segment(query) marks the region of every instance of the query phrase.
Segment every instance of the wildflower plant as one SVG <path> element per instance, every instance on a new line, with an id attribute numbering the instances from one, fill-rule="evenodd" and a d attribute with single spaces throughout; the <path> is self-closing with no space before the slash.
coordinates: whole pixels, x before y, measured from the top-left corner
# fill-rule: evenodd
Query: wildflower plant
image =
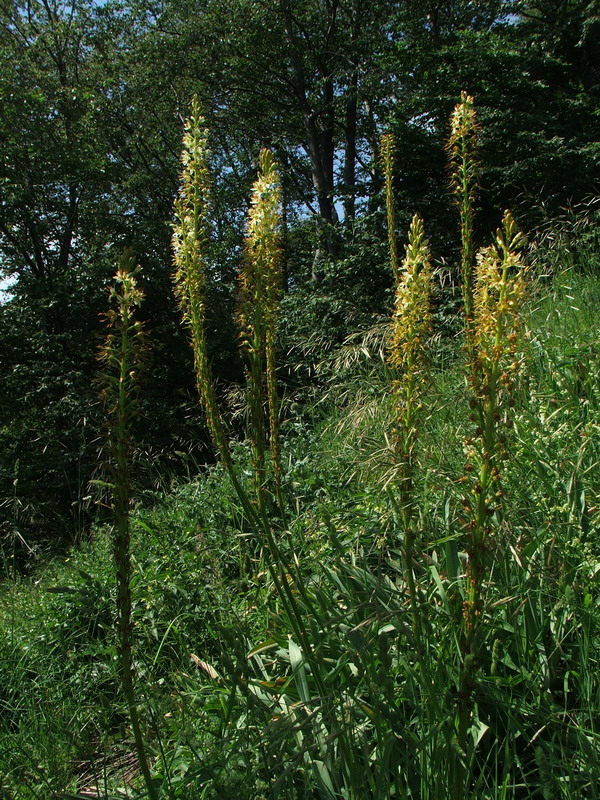
<path id="1" fill-rule="evenodd" d="M 475 253 L 474 244 L 474 203 L 476 198 L 479 167 L 477 159 L 477 141 L 479 132 L 473 98 L 463 91 L 460 101 L 456 106 L 451 117 L 451 132 L 447 148 L 450 156 L 451 168 L 451 183 L 460 211 L 461 257 L 461 276 L 467 344 L 469 345 L 469 332 L 473 317 Z"/>
<path id="2" fill-rule="evenodd" d="M 215 446 L 226 467 L 231 472 L 231 456 L 217 400 L 208 353 L 206 330 L 206 289 L 208 278 L 208 256 L 210 236 L 210 183 L 208 133 L 201 115 L 198 98 L 194 96 L 192 103 L 191 114 L 185 125 L 182 151 L 179 195 L 175 203 L 175 219 L 172 238 L 173 258 L 175 269 L 174 284 L 184 320 L 189 329 L 193 349 L 197 385 L 207 424 Z"/>
<path id="3" fill-rule="evenodd" d="M 483 625 L 485 586 L 502 495 L 500 483 L 502 463 L 506 456 L 506 430 L 510 425 L 510 411 L 513 405 L 512 392 L 515 376 L 519 369 L 519 314 L 525 292 L 525 266 L 519 255 L 524 239 L 510 213 L 506 211 L 494 244 L 478 253 L 474 300 L 472 364 L 470 370 L 472 421 L 475 425 L 473 435 L 466 440 L 467 463 L 464 484 L 469 487 L 464 499 L 467 565 L 463 631 L 461 645 L 462 655 L 457 732 L 459 746 L 464 751 L 467 742 L 475 684 L 485 632 Z"/>
<path id="4" fill-rule="evenodd" d="M 209 213 L 209 178 L 207 132 L 200 114 L 198 100 L 194 97 L 190 119 L 186 123 L 183 141 L 181 187 L 175 206 L 173 242 L 176 290 L 185 321 L 190 329 L 198 389 L 211 435 L 247 518 L 255 533 L 266 546 L 271 557 L 268 567 L 278 594 L 300 632 L 305 630 L 288 580 L 263 499 L 264 471 L 255 478 L 259 493 L 257 509 L 240 481 L 232 458 L 217 400 L 207 350 L 206 327 L 206 285 L 208 277 Z M 250 393 L 257 406 L 252 412 L 251 425 L 263 412 L 263 369 L 267 372 L 267 383 L 270 387 L 268 403 L 272 443 L 278 436 L 278 427 L 272 423 L 277 414 L 275 383 L 274 348 L 276 308 L 279 287 L 277 274 L 278 260 L 279 181 L 271 154 L 266 150 L 261 156 L 262 173 L 255 186 L 248 226 L 245 274 L 242 279 L 242 309 L 240 313 L 242 340 L 250 354 Z M 255 468 L 264 466 L 264 423 L 250 432 L 262 454 L 255 455 Z"/>
<path id="5" fill-rule="evenodd" d="M 496 243 L 478 253 L 474 303 L 474 326 L 473 331 L 475 350 L 470 376 L 473 409 L 472 418 L 476 425 L 475 434 L 468 442 L 469 474 L 475 474 L 475 486 L 468 499 L 470 537 L 472 550 L 469 562 L 476 574 L 480 571 L 479 558 L 484 553 L 493 528 L 492 519 L 497 501 L 502 496 L 499 487 L 501 463 L 505 456 L 506 437 L 501 432 L 501 422 L 505 421 L 513 404 L 511 392 L 520 364 L 518 356 L 519 332 L 519 313 L 525 293 L 525 266 L 518 253 L 525 241 L 508 210 L 504 215 L 502 228 L 497 232 Z"/>
<path id="6" fill-rule="evenodd" d="M 139 765 L 151 800 L 158 798 L 150 773 L 142 733 L 135 689 L 132 650 L 133 628 L 131 582 L 130 510 L 131 494 L 129 471 L 130 429 L 137 410 L 136 395 L 144 335 L 142 323 L 136 319 L 135 314 L 144 297 L 136 282 L 137 271 L 131 257 L 126 254 L 118 270 L 110 296 L 113 306 L 105 316 L 109 331 L 99 357 L 103 369 L 102 374 L 109 432 L 111 482 L 109 486 L 112 497 L 111 505 L 114 521 L 112 544 L 116 572 L 117 594 L 116 598 L 118 649 L 122 689 L 128 707 Z"/>
<path id="7" fill-rule="evenodd" d="M 270 150 L 262 149 L 259 159 L 259 174 L 254 184 L 246 228 L 245 256 L 240 276 L 240 300 L 239 317 L 241 332 L 241 347 L 246 357 L 250 430 L 258 498 L 262 503 L 266 486 L 266 460 L 267 438 L 264 409 L 266 400 L 269 444 L 277 497 L 282 511 L 283 505 L 281 492 L 282 476 L 279 424 L 279 404 L 276 375 L 276 351 L 277 311 L 281 288 L 280 262 L 281 258 L 280 230 L 281 216 L 281 189 L 275 161 Z"/>
<path id="8" fill-rule="evenodd" d="M 392 386 L 394 401 L 394 430 L 396 454 L 398 458 L 399 509 L 405 536 L 404 549 L 406 578 L 413 606 L 413 626 L 416 637 L 420 628 L 413 568 L 414 549 L 417 523 L 414 496 L 415 445 L 417 440 L 419 412 L 422 408 L 422 400 L 426 367 L 426 341 L 431 328 L 430 297 L 431 272 L 429 251 L 421 218 L 415 214 L 411 224 L 406 254 L 397 283 L 388 361 L 394 371 Z"/>

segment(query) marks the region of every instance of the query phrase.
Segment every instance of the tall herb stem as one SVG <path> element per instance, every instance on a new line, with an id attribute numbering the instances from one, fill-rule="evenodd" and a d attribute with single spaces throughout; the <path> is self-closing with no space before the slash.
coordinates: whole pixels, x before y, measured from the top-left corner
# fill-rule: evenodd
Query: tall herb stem
<path id="1" fill-rule="evenodd" d="M 201 114 L 198 98 L 194 96 L 192 103 L 191 114 L 185 125 L 181 160 L 182 164 L 179 195 L 175 203 L 175 218 L 172 241 L 175 271 L 174 283 L 184 320 L 189 329 L 194 358 L 197 386 L 207 425 L 217 452 L 239 497 L 247 517 L 256 523 L 256 514 L 236 474 L 227 437 L 216 394 L 208 353 L 206 330 L 206 292 L 209 262 L 208 256 L 210 236 L 210 183 L 208 133 Z"/>
<path id="2" fill-rule="evenodd" d="M 413 633 L 419 646 L 422 637 L 420 611 L 414 573 L 415 543 L 417 534 L 418 516 L 414 497 L 415 449 L 418 432 L 418 417 L 422 407 L 423 385 L 426 367 L 425 350 L 431 323 L 429 300 L 431 275 L 428 246 L 425 239 L 423 223 L 419 216 L 415 214 L 411 224 L 405 258 L 397 281 L 391 340 L 388 359 L 394 370 L 393 389 L 395 409 L 395 442 L 398 461 L 398 476 L 399 506 L 404 535 L 404 555 L 405 577 L 410 597 L 413 620 Z"/>
<path id="3" fill-rule="evenodd" d="M 390 263 L 395 281 L 399 281 L 400 271 L 400 265 L 396 235 L 395 206 L 393 190 L 394 186 L 393 182 L 394 170 L 394 155 L 395 143 L 393 134 L 390 133 L 382 135 L 380 147 L 384 173 L 386 206 L 386 213 L 390 259 Z"/>
<path id="4" fill-rule="evenodd" d="M 461 278 L 467 346 L 468 351 L 472 345 L 472 335 L 475 256 L 474 239 L 474 203 L 476 198 L 479 168 L 477 160 L 477 148 L 478 128 L 473 98 L 463 91 L 460 101 L 456 106 L 451 118 L 451 133 L 448 145 L 450 155 L 452 174 L 452 185 L 460 213 L 461 255 Z"/>
<path id="5" fill-rule="evenodd" d="M 485 631 L 483 625 L 485 602 L 484 592 L 502 492 L 500 486 L 500 468 L 505 455 L 506 437 L 501 425 L 508 426 L 513 382 L 520 363 L 517 357 L 520 307 L 524 293 L 524 266 L 517 253 L 524 241 L 508 210 L 504 215 L 502 228 L 498 231 L 495 244 L 478 253 L 474 302 L 472 363 L 470 368 L 472 419 L 476 426 L 474 433 L 466 442 L 467 460 L 465 484 L 471 488 L 464 500 L 466 514 L 467 584 L 461 645 L 462 659 L 458 697 L 457 739 L 460 750 L 466 754 L 477 675 Z M 466 796 L 465 770 L 458 769 L 454 788 L 456 797 Z"/>
<path id="6" fill-rule="evenodd" d="M 319 691 L 324 698 L 326 693 L 307 633 L 305 618 L 297 600 L 290 576 L 290 568 L 283 561 L 264 502 L 253 505 L 237 475 L 225 433 L 225 427 L 218 407 L 210 365 L 207 355 L 206 324 L 206 291 L 210 218 L 209 213 L 209 178 L 207 132 L 200 114 L 198 100 L 194 97 L 190 118 L 186 123 L 183 141 L 181 187 L 175 206 L 175 218 L 173 238 L 174 263 L 176 271 L 174 280 L 184 319 L 190 329 L 195 365 L 197 386 L 211 435 L 250 525 L 265 544 L 270 556 L 267 566 L 277 594 L 288 617 L 294 633 L 303 647 L 307 660 L 312 666 Z M 268 174 L 269 213 L 265 215 L 263 233 L 272 257 L 268 267 L 269 279 L 273 281 L 269 302 L 273 304 L 271 314 L 275 312 L 274 301 L 277 295 L 276 281 L 271 272 L 276 266 L 277 218 L 277 179 L 274 163 L 269 155 L 262 156 L 262 164 Z M 256 386 L 262 385 L 262 376 L 258 380 L 258 366 L 255 366 Z M 266 363 L 263 352 L 261 367 Z M 261 340 L 253 336 L 253 344 Z M 273 414 L 276 407 L 272 400 Z"/>
<path id="7" fill-rule="evenodd" d="M 159 800 L 149 770 L 135 693 L 132 651 L 133 626 L 132 617 L 130 527 L 130 507 L 131 495 L 129 469 L 130 427 L 136 408 L 137 375 L 140 355 L 142 349 L 143 329 L 141 323 L 135 319 L 135 310 L 141 303 L 143 295 L 136 283 L 134 266 L 130 257 L 125 256 L 116 274 L 111 296 L 114 306 L 105 317 L 110 330 L 100 356 L 103 367 L 111 454 L 113 530 L 113 554 L 116 570 L 117 596 L 116 600 L 117 618 L 118 651 L 122 688 L 128 708 L 138 761 L 149 796 L 153 800 Z"/>
<path id="8" fill-rule="evenodd" d="M 276 165 L 270 150 L 262 149 L 259 160 L 259 174 L 253 188 L 250 208 L 247 219 L 245 257 L 240 277 L 241 298 L 239 316 L 241 327 L 241 345 L 246 357 L 250 425 L 250 436 L 254 455 L 257 498 L 264 505 L 266 488 L 266 431 L 264 409 L 266 404 L 268 420 L 268 435 L 276 497 L 283 519 L 285 514 L 282 492 L 282 472 L 279 421 L 279 401 L 276 376 L 276 353 L 275 349 L 278 304 L 281 288 L 281 190 Z"/>

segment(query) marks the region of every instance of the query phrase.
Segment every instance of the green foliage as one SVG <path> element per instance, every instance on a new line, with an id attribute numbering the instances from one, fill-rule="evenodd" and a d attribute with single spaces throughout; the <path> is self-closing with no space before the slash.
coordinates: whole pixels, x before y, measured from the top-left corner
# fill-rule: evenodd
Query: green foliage
<path id="1" fill-rule="evenodd" d="M 597 174 L 598 155 L 593 124 L 597 102 L 596 90 L 584 87 L 579 60 L 584 51 L 573 48 L 568 51 L 557 44 L 560 39 L 587 41 L 584 5 L 570 4 L 558 13 L 544 10 L 542 23 L 529 17 L 528 2 L 523 5 L 524 16 L 503 21 L 501 4 L 484 4 L 479 19 L 470 18 L 473 9 L 469 3 L 454 2 L 427 19 L 427 10 L 416 9 L 405 36 L 399 37 L 391 67 L 398 72 L 402 101 L 390 111 L 399 154 L 406 154 L 397 162 L 401 177 L 397 197 L 399 207 L 409 206 L 426 217 L 432 241 L 439 241 L 446 259 L 453 255 L 453 236 L 448 200 L 437 191 L 444 180 L 444 162 L 440 152 L 447 135 L 446 121 L 457 96 L 464 90 L 476 98 L 481 135 L 480 144 L 481 173 L 478 218 L 484 231 L 498 226 L 497 209 L 513 207 L 518 220 L 527 228 L 536 222 L 536 205 L 543 201 L 553 217 L 569 200 L 578 202 L 597 189 L 584 177 Z"/>
<path id="2" fill-rule="evenodd" d="M 311 355 L 323 354 L 391 305 L 390 278 L 383 266 L 383 200 L 379 140 L 381 126 L 394 131 L 398 144 L 395 167 L 397 223 L 405 231 L 415 210 L 425 218 L 435 257 L 444 257 L 451 277 L 458 250 L 450 199 L 439 189 L 446 181 L 446 116 L 462 89 L 476 95 L 482 127 L 482 189 L 477 214 L 485 229 L 498 226 L 498 209 L 523 198 L 514 215 L 529 228 L 557 215 L 570 198 L 575 204 L 594 192 L 597 171 L 594 15 L 586 4 L 568 3 L 554 14 L 552 3 L 522 4 L 507 23 L 504 4 L 454 1 L 428 9 L 385 2 L 285 3 L 211 0 L 202 5 L 186 0 L 160 3 L 10 3 L 2 9 L 0 91 L 6 110 L 0 125 L 3 159 L 0 168 L 0 247 L 3 273 L 17 279 L 12 300 L 2 308 L 2 382 L 8 389 L 1 432 L 9 455 L 1 466 L 0 495 L 10 512 L 4 521 L 6 547 L 27 559 L 21 536 L 35 552 L 72 540 L 89 524 L 87 480 L 92 476 L 98 432 L 94 393 L 90 390 L 104 286 L 121 251 L 131 246 L 144 270 L 147 315 L 154 342 L 146 393 L 139 476 L 147 489 L 163 466 L 181 474 L 182 465 L 175 451 L 208 457 L 209 434 L 195 416 L 190 358 L 170 293 L 170 216 L 177 183 L 180 122 L 195 91 L 209 116 L 214 184 L 206 349 L 219 384 L 241 379 L 232 311 L 248 194 L 260 145 L 270 147 L 281 167 L 289 291 L 279 335 L 286 349 L 293 348 L 291 385 L 311 389 Z M 451 328 L 457 296 L 445 291 L 434 311 Z M 19 452 L 17 493 L 13 485 Z"/>
<path id="3" fill-rule="evenodd" d="M 14 558 L 20 568 L 31 565 L 39 553 L 62 542 L 72 542 L 93 516 L 87 483 L 95 467 L 100 410 L 94 385 L 97 314 L 104 304 L 98 290 L 81 276 L 54 293 L 35 292 L 28 297 L 24 290 L 0 308 L 0 336 L 3 342 L 1 371 L 0 435 L 3 457 L 0 467 L 0 494 L 2 498 L 0 543 L 5 556 Z"/>
<path id="4" fill-rule="evenodd" d="M 119 694 L 114 621 L 115 593 L 109 528 L 98 529 L 93 540 L 52 564 L 33 581 L 2 586 L 0 649 L 3 655 L 0 673 L 3 703 L 0 719 L 0 769 L 7 782 L 6 791 L 23 791 L 15 797 L 34 798 L 48 790 L 75 791 L 77 779 L 68 764 L 81 763 L 81 779 L 102 781 L 102 764 L 107 763 L 111 782 L 119 778 L 113 762 L 118 763 L 123 741 L 129 742 L 126 710 Z M 164 689 L 178 676 L 189 671 L 191 651 L 209 659 L 224 646 L 221 630 L 244 625 L 244 609 L 249 606 L 248 586 L 239 585 L 240 555 L 239 522 L 232 493 L 219 469 L 204 481 L 174 490 L 175 501 L 162 499 L 152 511 L 141 512 L 132 532 L 132 548 L 135 553 L 132 584 L 136 644 L 135 669 L 147 692 L 150 711 L 158 705 L 161 714 L 173 712 Z"/>

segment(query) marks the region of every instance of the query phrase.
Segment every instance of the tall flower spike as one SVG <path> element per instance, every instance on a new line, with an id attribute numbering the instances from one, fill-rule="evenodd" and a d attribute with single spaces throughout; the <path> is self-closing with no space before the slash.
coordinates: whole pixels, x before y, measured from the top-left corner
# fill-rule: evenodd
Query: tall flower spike
<path id="1" fill-rule="evenodd" d="M 400 271 L 395 226 L 395 208 L 393 192 L 394 152 L 395 144 L 393 134 L 389 133 L 381 136 L 381 154 L 383 164 L 385 183 L 386 211 L 389 247 L 390 253 L 390 261 L 395 281 L 398 281 Z"/>
<path id="2" fill-rule="evenodd" d="M 416 213 L 412 219 L 406 252 L 396 289 L 392 336 L 389 359 L 395 368 L 404 376 L 421 374 L 424 366 L 423 351 L 423 342 L 429 331 L 431 324 L 429 297 L 431 278 L 428 244 L 425 238 L 423 221 Z"/>
<path id="3" fill-rule="evenodd" d="M 518 229 L 510 211 L 505 211 L 502 228 L 498 230 L 495 244 L 479 252 L 477 259 L 477 271 L 474 298 L 474 336 L 479 370 L 474 379 L 478 387 L 479 394 L 487 394 L 491 388 L 501 389 L 506 395 L 506 386 L 490 387 L 489 382 L 494 372 L 513 359 L 519 325 L 519 312 L 525 291 L 525 267 L 518 253 L 526 240 Z"/>
<path id="4" fill-rule="evenodd" d="M 509 413 L 512 386 L 519 363 L 516 353 L 518 345 L 519 315 L 525 289 L 524 278 L 525 268 L 518 251 L 525 241 L 508 210 L 504 215 L 502 228 L 497 232 L 495 244 L 480 251 L 477 257 L 470 377 L 472 393 L 473 420 L 476 426 L 475 435 L 468 439 L 467 452 L 470 490 L 464 499 L 467 560 L 467 597 L 464 606 L 464 625 L 460 647 L 464 655 L 460 678 L 457 728 L 459 746 L 463 751 L 466 747 L 471 715 L 472 698 L 476 684 L 479 631 L 484 609 L 484 591 L 491 539 L 495 527 L 494 516 L 498 500 L 502 497 L 500 482 L 505 438 L 501 429 L 502 418 Z"/>
<path id="5" fill-rule="evenodd" d="M 194 356 L 197 384 L 208 427 L 215 445 L 226 466 L 231 467 L 231 457 L 216 397 L 208 355 L 206 332 L 206 288 L 208 268 L 208 249 L 210 225 L 209 208 L 210 186 L 208 133 L 201 115 L 197 95 L 192 100 L 191 114 L 185 125 L 181 158 L 180 191 L 174 207 L 175 215 L 172 242 L 175 271 L 174 283 L 184 320 L 189 327 Z"/>
<path id="6" fill-rule="evenodd" d="M 151 800 L 157 800 L 158 796 L 150 772 L 142 732 L 135 689 L 132 651 L 133 633 L 131 579 L 130 514 L 131 491 L 129 473 L 130 427 L 136 410 L 137 376 L 143 345 L 143 325 L 134 317 L 144 295 L 137 285 L 135 276 L 138 271 L 131 256 L 125 254 L 116 274 L 110 297 L 112 305 L 105 318 L 109 329 L 104 346 L 98 357 L 103 365 L 104 397 L 106 403 L 111 459 L 110 463 L 113 525 L 112 545 L 116 576 L 116 626 L 118 638 L 118 655 L 122 687 L 129 712 L 139 765 Z"/>
<path id="7" fill-rule="evenodd" d="M 422 389 L 426 364 L 425 353 L 425 342 L 431 326 L 431 319 L 429 298 L 431 275 L 428 246 L 425 239 L 423 223 L 419 216 L 415 215 L 412 221 L 406 253 L 397 285 L 390 346 L 388 360 L 397 375 L 392 382 L 395 405 L 395 425 L 396 453 L 398 457 L 399 499 L 400 515 L 404 531 L 404 547 L 405 575 L 410 596 L 413 616 L 413 630 L 418 645 L 421 637 L 420 615 L 413 569 L 414 548 L 416 535 L 416 510 L 414 506 L 413 478 L 414 474 L 414 451 L 417 438 L 417 417 L 421 405 Z"/>
<path id="8" fill-rule="evenodd" d="M 259 174 L 253 188 L 246 229 L 245 257 L 240 277 L 240 309 L 241 343 L 247 359 L 248 399 L 252 444 L 254 456 L 258 496 L 262 497 L 265 485 L 265 466 L 266 434 L 264 422 L 264 384 L 266 381 L 266 402 L 268 413 L 269 441 L 277 496 L 283 514 L 281 490 L 282 478 L 279 425 L 279 406 L 276 379 L 275 344 L 277 324 L 277 311 L 281 288 L 280 262 L 281 258 L 281 189 L 275 161 L 270 150 L 262 149 L 259 159 Z"/>
<path id="9" fill-rule="evenodd" d="M 262 149 L 259 159 L 259 174 L 254 184 L 246 228 L 246 256 L 240 276 L 241 297 L 240 316 L 243 347 L 249 348 L 256 333 L 255 328 L 258 322 L 258 314 L 272 328 L 274 327 L 281 284 L 280 268 L 281 248 L 280 244 L 281 194 L 279 177 L 271 150 Z"/>
<path id="10" fill-rule="evenodd" d="M 451 117 L 451 134 L 448 144 L 452 173 L 452 187 L 458 203 L 460 212 L 461 246 L 461 275 L 465 320 L 467 335 L 467 346 L 470 347 L 470 330 L 473 314 L 473 289 L 475 258 L 473 237 L 474 229 L 474 204 L 476 197 L 479 167 L 477 161 L 478 127 L 473 98 L 463 91 L 459 102 L 456 106 Z"/>

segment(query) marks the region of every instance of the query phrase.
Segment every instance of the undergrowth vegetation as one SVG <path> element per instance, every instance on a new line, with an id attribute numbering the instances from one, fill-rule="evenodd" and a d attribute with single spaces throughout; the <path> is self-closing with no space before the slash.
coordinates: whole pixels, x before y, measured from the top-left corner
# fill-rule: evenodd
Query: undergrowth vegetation
<path id="1" fill-rule="evenodd" d="M 551 800 L 599 797 L 600 778 L 599 596 L 600 347 L 595 323 L 600 286 L 589 237 L 582 252 L 572 249 L 566 264 L 549 237 L 528 248 L 508 212 L 493 242 L 475 257 L 472 241 L 475 166 L 454 181 L 463 227 L 461 263 L 466 320 L 463 333 L 450 343 L 437 334 L 429 287 L 435 289 L 422 220 L 414 218 L 403 264 L 398 260 L 392 223 L 391 262 L 397 280 L 393 318 L 352 337 L 314 372 L 317 389 L 299 414 L 277 396 L 273 355 L 278 310 L 277 169 L 270 154 L 263 151 L 250 214 L 243 276 L 242 341 L 247 377 L 247 442 L 233 443 L 213 384 L 205 351 L 203 246 L 208 202 L 202 123 L 196 103 L 186 133 L 182 189 L 175 226 L 177 288 L 194 351 L 199 394 L 220 461 L 143 508 L 125 502 L 129 541 L 119 538 L 119 505 L 113 500 L 116 524 L 99 527 L 89 541 L 25 579 L 13 575 L 0 586 L 0 787 L 7 800 L 62 797 L 205 799 L 434 800 Z M 384 148 L 388 215 L 393 224 L 393 141 L 387 139 Z M 477 142 L 472 99 L 460 100 L 468 138 L 467 162 Z M 122 657 L 131 646 L 133 671 Z M 112 491 L 124 479 L 113 470 Z"/>

